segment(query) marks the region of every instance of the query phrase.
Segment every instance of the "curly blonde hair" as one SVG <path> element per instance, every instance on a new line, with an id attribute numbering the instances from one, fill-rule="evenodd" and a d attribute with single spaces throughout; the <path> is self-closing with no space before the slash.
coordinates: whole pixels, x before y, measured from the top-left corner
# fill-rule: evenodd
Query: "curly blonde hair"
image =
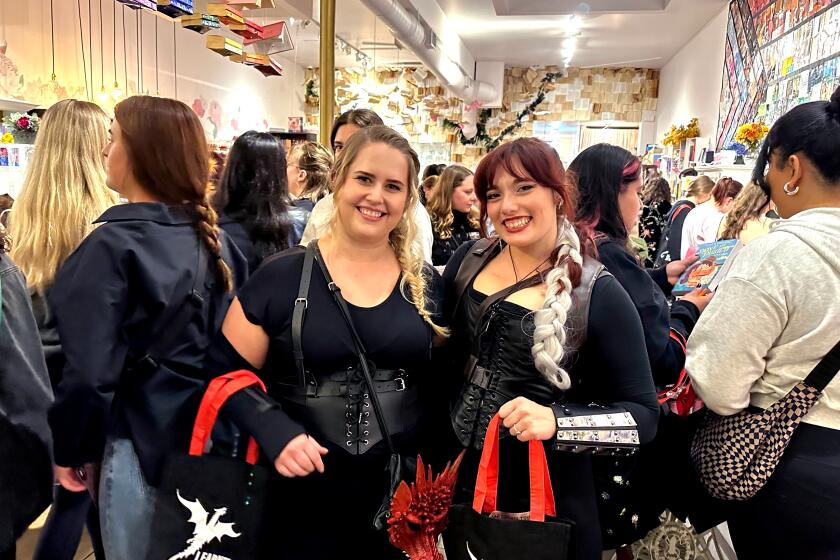
<path id="1" fill-rule="evenodd" d="M 762 218 L 769 208 L 770 201 L 766 193 L 755 182 L 749 182 L 737 196 L 730 211 L 726 214 L 720 240 L 737 239 L 746 225 L 750 220 Z"/>
<path id="2" fill-rule="evenodd" d="M 434 230 L 441 239 L 450 239 L 454 218 L 452 204 L 453 195 L 456 188 L 468 177 L 473 175 L 472 170 L 460 165 L 449 165 L 437 178 L 431 198 L 427 203 L 427 208 Z M 467 217 L 473 229 L 479 230 L 479 223 L 477 211 L 472 209 Z"/>
<path id="3" fill-rule="evenodd" d="M 418 232 L 412 218 L 414 205 L 418 203 L 418 184 L 417 171 L 419 167 L 419 158 L 406 139 L 391 128 L 381 125 L 376 125 L 364 128 L 353 134 L 337 158 L 332 173 L 333 192 L 336 199 L 335 209 L 337 209 L 342 186 L 346 182 L 352 163 L 363 149 L 370 144 L 379 143 L 384 144 L 397 150 L 403 154 L 408 164 L 408 193 L 404 209 L 399 222 L 389 235 L 389 243 L 395 253 L 401 269 L 400 289 L 406 299 L 412 303 L 423 320 L 430 325 L 436 334 L 444 336 L 448 335 L 448 330 L 434 323 L 431 313 L 428 309 L 426 294 L 427 288 L 427 279 L 424 271 L 425 261 L 417 246 L 413 241 Z M 331 227 L 335 226 L 338 214 L 334 211 L 331 221 Z"/>

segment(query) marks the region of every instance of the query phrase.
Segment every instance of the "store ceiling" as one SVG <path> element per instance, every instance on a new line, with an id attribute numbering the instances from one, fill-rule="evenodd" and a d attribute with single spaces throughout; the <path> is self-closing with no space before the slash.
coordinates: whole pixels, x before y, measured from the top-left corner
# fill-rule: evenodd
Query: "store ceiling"
<path id="1" fill-rule="evenodd" d="M 337 0 L 336 5 L 336 35 L 350 45 L 350 54 L 336 50 L 335 55 L 335 63 L 337 67 L 354 66 L 360 64 L 356 59 L 357 49 L 376 61 L 376 65 L 412 62 L 419 64 L 416 58 L 409 50 L 396 48 L 394 37 L 382 22 L 378 20 L 359 0 Z M 305 66 L 317 66 L 319 62 L 319 27 L 316 21 L 306 27 L 300 26 L 300 20 L 306 15 L 305 10 L 296 9 L 295 0 L 275 0 L 276 8 L 256 11 L 254 13 L 267 20 L 282 18 L 288 21 L 289 16 L 295 17 L 296 23 L 290 29 L 296 49 L 282 55 L 287 60 Z"/>
<path id="2" fill-rule="evenodd" d="M 518 66 L 562 64 L 561 43 L 567 35 L 566 23 L 573 12 L 579 14 L 582 26 L 570 65 L 578 67 L 625 66 L 660 68 L 716 15 L 724 8 L 728 0 L 592 0 L 589 4 L 571 0 L 435 0 L 476 60 L 492 60 Z M 395 48 L 392 33 L 358 0 L 339 0 L 336 4 L 336 35 L 376 60 L 377 65 L 412 62 L 417 58 L 408 50 Z M 319 64 L 319 26 L 314 23 L 305 28 L 297 24 L 291 30 L 297 48 L 284 57 L 304 66 Z M 272 18 L 301 14 L 293 5 L 301 0 L 276 0 L 278 8 L 259 11 L 261 15 Z M 348 54 L 336 51 L 336 67 L 358 65 L 355 50 Z M 534 15 L 496 15 L 509 12 L 538 14 Z"/>
<path id="3" fill-rule="evenodd" d="M 629 66 L 660 68 L 710 20 L 723 9 L 729 0 L 592 0 L 590 5 L 585 2 L 565 0 L 436 0 L 460 35 L 464 43 L 477 60 L 500 60 L 510 65 L 562 64 L 561 42 L 565 34 L 565 24 L 571 13 L 579 12 L 583 24 L 571 65 L 578 67 L 601 66 Z M 497 9 L 501 12 L 539 14 L 503 16 L 497 15 Z"/>

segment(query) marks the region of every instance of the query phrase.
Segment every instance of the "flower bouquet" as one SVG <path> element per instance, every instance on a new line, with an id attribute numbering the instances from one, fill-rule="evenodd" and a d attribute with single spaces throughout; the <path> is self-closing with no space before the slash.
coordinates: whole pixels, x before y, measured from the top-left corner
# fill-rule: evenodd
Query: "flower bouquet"
<path id="1" fill-rule="evenodd" d="M 734 151 L 736 153 L 735 164 L 744 164 L 744 157 L 748 151 L 747 146 L 739 142 L 733 142 L 726 146 L 726 150 Z"/>
<path id="2" fill-rule="evenodd" d="M 696 117 L 691 119 L 688 125 L 680 125 L 679 127 L 672 125 L 662 142 L 665 146 L 670 145 L 677 147 L 683 141 L 692 138 L 700 136 L 699 122 Z"/>
<path id="3" fill-rule="evenodd" d="M 735 134 L 735 140 L 740 143 L 746 146 L 750 153 L 755 153 L 758 149 L 769 130 L 768 126 L 762 122 L 758 121 L 740 125 Z"/>
<path id="4" fill-rule="evenodd" d="M 16 143 L 28 144 L 29 143 L 34 143 L 34 138 L 40 126 L 40 118 L 36 115 L 31 115 L 23 113 L 13 113 L 6 117 L 3 122 L 6 127 L 13 135 Z"/>

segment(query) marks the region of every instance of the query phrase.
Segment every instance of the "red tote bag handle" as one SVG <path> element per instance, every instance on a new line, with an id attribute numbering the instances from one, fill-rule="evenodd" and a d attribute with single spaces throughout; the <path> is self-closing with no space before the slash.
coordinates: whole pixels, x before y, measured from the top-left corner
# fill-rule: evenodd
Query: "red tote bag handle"
<path id="1" fill-rule="evenodd" d="M 232 395 L 250 386 L 257 385 L 266 392 L 265 384 L 252 372 L 245 370 L 239 370 L 214 378 L 209 384 L 204 394 L 198 410 L 190 444 L 189 454 L 195 456 L 202 455 L 211 434 L 220 410 Z M 256 441 L 250 436 L 246 454 L 246 461 L 250 464 L 256 464 L 259 452 Z"/>
<path id="2" fill-rule="evenodd" d="M 477 476 L 474 496 L 473 509 L 478 513 L 491 513 L 496 510 L 498 487 L 499 459 L 499 430 L 500 418 L 497 413 L 489 424 L 481 457 Z M 556 516 L 555 502 L 543 443 L 538 440 L 529 440 L 530 514 L 530 519 L 534 521 L 545 522 L 545 515 Z"/>

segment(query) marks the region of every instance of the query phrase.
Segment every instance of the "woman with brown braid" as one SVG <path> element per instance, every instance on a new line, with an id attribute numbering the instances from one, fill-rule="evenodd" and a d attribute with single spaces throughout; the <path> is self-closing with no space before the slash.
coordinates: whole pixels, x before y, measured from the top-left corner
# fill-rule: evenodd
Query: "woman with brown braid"
<path id="1" fill-rule="evenodd" d="M 205 352 L 210 338 L 218 331 L 234 290 L 248 277 L 246 260 L 218 227 L 216 214 L 208 201 L 209 153 L 201 124 L 191 108 L 176 100 L 141 96 L 126 99 L 117 105 L 105 151 L 108 186 L 130 202 L 110 208 L 96 221 L 101 224 L 79 246 L 59 270 L 48 300 L 55 314 L 66 360 L 50 417 L 58 482 L 70 491 L 90 490 L 96 485 L 95 474 L 101 461 L 100 511 L 104 548 L 109 560 L 144 558 L 150 529 L 152 505 L 163 455 L 186 448 L 204 375 Z"/>

